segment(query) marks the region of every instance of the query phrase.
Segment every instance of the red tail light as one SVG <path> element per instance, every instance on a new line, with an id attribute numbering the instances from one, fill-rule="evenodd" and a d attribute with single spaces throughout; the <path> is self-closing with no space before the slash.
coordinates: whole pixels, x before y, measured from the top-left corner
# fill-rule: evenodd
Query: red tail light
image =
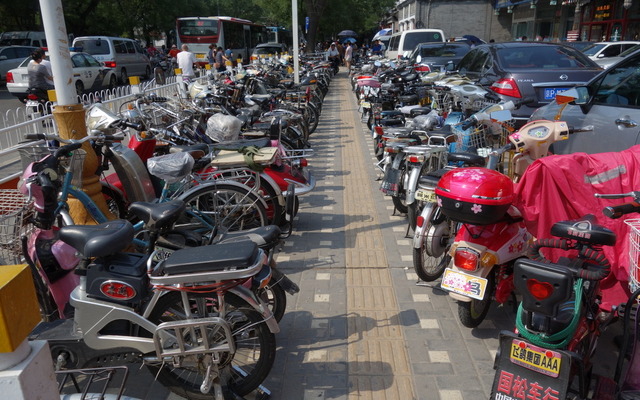
<path id="1" fill-rule="evenodd" d="M 474 271 L 477 269 L 478 261 L 478 255 L 476 252 L 466 249 L 460 249 L 456 251 L 454 257 L 454 265 L 459 268 L 470 271 Z"/>
<path id="2" fill-rule="evenodd" d="M 307 162 L 306 158 L 301 158 L 299 163 L 300 167 L 307 167 L 308 165 L 308 160 Z"/>
<path id="3" fill-rule="evenodd" d="M 512 77 L 507 79 L 501 79 L 493 83 L 490 87 L 490 89 L 499 94 L 517 98 L 522 98 L 521 93 L 514 79 Z"/>
<path id="4" fill-rule="evenodd" d="M 420 163 L 424 162 L 425 158 L 424 156 L 418 155 L 412 155 L 408 157 L 408 162 L 413 163 Z"/>
<path id="5" fill-rule="evenodd" d="M 38 96 L 34 94 L 28 94 L 27 97 L 28 100 L 38 100 Z"/>
<path id="6" fill-rule="evenodd" d="M 14 83 L 14 81 L 12 72 L 7 72 L 6 79 L 7 83 Z"/>
<path id="7" fill-rule="evenodd" d="M 527 282 L 527 288 L 530 293 L 538 300 L 543 300 L 549 297 L 553 292 L 553 287 L 550 283 L 546 282 L 541 282 L 535 279 L 528 279 Z"/>
<path id="8" fill-rule="evenodd" d="M 375 131 L 378 136 L 382 136 L 384 133 L 383 128 L 379 126 L 375 126 L 374 129 Z"/>
<path id="9" fill-rule="evenodd" d="M 418 216 L 416 220 L 416 224 L 418 227 L 422 227 L 424 223 L 425 220 L 424 217 L 420 216 Z"/>
<path id="10" fill-rule="evenodd" d="M 431 72 L 431 70 L 429 66 L 427 65 L 421 65 L 417 64 L 415 65 L 414 66 L 414 70 L 418 72 Z"/>
<path id="11" fill-rule="evenodd" d="M 105 61 L 104 64 L 105 67 L 110 68 L 116 68 L 116 62 L 114 61 Z"/>

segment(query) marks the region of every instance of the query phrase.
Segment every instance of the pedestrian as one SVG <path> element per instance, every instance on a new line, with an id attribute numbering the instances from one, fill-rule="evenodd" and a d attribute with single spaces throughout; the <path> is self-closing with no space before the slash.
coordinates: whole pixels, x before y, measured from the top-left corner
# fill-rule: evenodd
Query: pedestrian
<path id="1" fill-rule="evenodd" d="M 352 57 L 353 59 L 353 48 L 351 43 L 349 42 L 345 50 L 344 60 L 346 68 L 348 73 L 350 72 Z"/>
<path id="2" fill-rule="evenodd" d="M 28 77 L 29 89 L 33 89 L 37 91 L 37 95 L 42 98 L 49 100 L 47 90 L 55 89 L 52 83 L 48 83 L 53 81 L 53 78 L 47 68 L 43 63 L 44 53 L 41 49 L 37 49 L 31 54 L 32 60 L 28 65 L 27 69 L 28 73 Z"/>
<path id="3" fill-rule="evenodd" d="M 215 58 L 214 67 L 218 72 L 222 72 L 226 71 L 226 66 L 225 62 L 229 60 L 225 57 L 222 47 L 218 46 L 215 54 Z"/>
<path id="4" fill-rule="evenodd" d="M 193 66 L 196 62 L 194 54 L 189 51 L 188 45 L 184 44 L 182 46 L 182 51 L 177 54 L 177 62 L 178 66 L 182 71 L 182 75 L 183 79 L 188 81 L 195 77 L 195 74 Z"/>
<path id="5" fill-rule="evenodd" d="M 338 42 L 337 41 L 336 46 L 340 55 L 340 65 L 343 65 L 344 63 L 344 59 L 345 49 L 343 45 Z"/>
<path id="6" fill-rule="evenodd" d="M 371 48 L 372 54 L 375 55 L 382 55 L 382 44 L 380 40 L 376 40 Z"/>
<path id="7" fill-rule="evenodd" d="M 214 44 L 211 44 L 208 46 L 209 50 L 207 55 L 207 59 L 209 64 L 212 68 L 214 68 L 215 58 L 215 52 L 216 52 Z"/>

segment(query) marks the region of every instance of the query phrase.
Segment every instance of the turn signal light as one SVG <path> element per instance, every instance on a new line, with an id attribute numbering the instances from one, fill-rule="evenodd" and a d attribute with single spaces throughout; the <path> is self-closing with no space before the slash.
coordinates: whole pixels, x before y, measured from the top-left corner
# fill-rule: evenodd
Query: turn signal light
<path id="1" fill-rule="evenodd" d="M 454 255 L 454 265 L 459 268 L 464 270 L 473 271 L 477 270 L 478 262 L 478 254 L 474 251 L 467 249 L 457 249 Z"/>
<path id="2" fill-rule="evenodd" d="M 512 77 L 507 79 L 501 79 L 493 83 L 490 87 L 490 89 L 499 94 L 517 98 L 523 98 L 515 80 Z"/>
<path id="3" fill-rule="evenodd" d="M 530 293 L 538 300 L 543 300 L 549 297 L 553 292 L 553 287 L 550 283 L 546 282 L 542 282 L 535 279 L 527 279 L 527 288 Z"/>

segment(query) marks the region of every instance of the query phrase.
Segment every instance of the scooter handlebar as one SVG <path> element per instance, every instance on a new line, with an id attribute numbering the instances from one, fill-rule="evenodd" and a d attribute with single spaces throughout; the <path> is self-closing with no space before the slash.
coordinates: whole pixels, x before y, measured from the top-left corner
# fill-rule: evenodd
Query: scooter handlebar
<path id="1" fill-rule="evenodd" d="M 603 209 L 603 213 L 607 218 L 615 219 L 619 218 L 624 215 L 637 212 L 640 212 L 640 203 L 636 202 L 631 202 L 627 203 L 614 206 L 610 206 Z"/>

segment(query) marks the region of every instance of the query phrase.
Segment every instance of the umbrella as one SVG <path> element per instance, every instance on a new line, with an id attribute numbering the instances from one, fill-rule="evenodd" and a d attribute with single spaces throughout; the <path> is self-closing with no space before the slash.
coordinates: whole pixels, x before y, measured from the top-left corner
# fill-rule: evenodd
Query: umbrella
<path id="1" fill-rule="evenodd" d="M 346 42 L 355 43 L 356 41 L 356 39 L 351 37 L 347 37 L 349 38 L 345 38 L 341 40 L 341 43 L 348 43 Z"/>
<path id="2" fill-rule="evenodd" d="M 337 34 L 337 36 L 348 37 L 354 37 L 358 34 L 351 30 L 344 30 Z"/>
<path id="3" fill-rule="evenodd" d="M 373 40 L 377 40 L 379 37 L 383 36 L 387 36 L 391 34 L 392 33 L 392 29 L 391 28 L 387 28 L 379 31 L 374 35 Z"/>

